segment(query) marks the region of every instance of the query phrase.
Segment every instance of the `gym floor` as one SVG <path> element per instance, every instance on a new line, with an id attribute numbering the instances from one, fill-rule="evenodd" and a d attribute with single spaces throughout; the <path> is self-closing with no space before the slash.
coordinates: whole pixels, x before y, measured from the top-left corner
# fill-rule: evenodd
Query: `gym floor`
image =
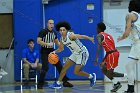
<path id="1" fill-rule="evenodd" d="M 2 85 L 1 83 L 0 88 L 0 93 L 111 93 L 110 91 L 112 88 L 112 83 L 107 83 L 97 82 L 97 83 L 93 88 L 89 87 L 89 81 L 69 81 L 75 86 L 72 88 L 68 88 L 64 87 L 60 89 L 51 89 L 47 87 L 49 86 L 45 85 L 44 85 L 43 89 L 37 89 L 37 85 L 33 83 L 31 83 L 28 85 L 21 85 L 20 83 L 18 84 L 4 84 Z M 122 88 L 116 92 L 114 93 L 123 93 L 127 88 L 127 83 L 125 82 L 122 83 Z M 140 92 L 137 91 L 140 91 L 140 83 L 137 82 L 135 85 L 135 93 L 140 93 Z M 49 83 L 50 84 L 52 84 L 51 80 Z"/>

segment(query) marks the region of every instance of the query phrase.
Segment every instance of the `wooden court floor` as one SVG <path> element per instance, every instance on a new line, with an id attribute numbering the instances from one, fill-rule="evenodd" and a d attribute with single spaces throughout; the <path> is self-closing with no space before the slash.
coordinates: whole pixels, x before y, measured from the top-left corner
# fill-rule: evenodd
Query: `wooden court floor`
<path id="1" fill-rule="evenodd" d="M 48 86 L 46 85 L 42 88 L 44 89 L 37 89 L 37 85 L 33 83 L 28 84 L 30 85 L 14 84 L 4 84 L 2 85 L 1 83 L 0 88 L 0 93 L 111 93 L 110 91 L 112 88 L 112 83 L 108 83 L 98 82 L 97 83 L 93 88 L 89 87 L 89 81 L 69 81 L 75 86 L 72 88 L 68 88 L 64 87 L 60 89 L 52 89 L 48 88 Z M 127 88 L 127 83 L 122 82 L 124 83 L 122 83 L 122 88 L 116 92 L 114 93 L 123 93 Z M 140 93 L 140 83 L 136 83 L 135 88 L 135 93 Z M 52 82 L 49 82 L 49 84 L 52 84 Z"/>

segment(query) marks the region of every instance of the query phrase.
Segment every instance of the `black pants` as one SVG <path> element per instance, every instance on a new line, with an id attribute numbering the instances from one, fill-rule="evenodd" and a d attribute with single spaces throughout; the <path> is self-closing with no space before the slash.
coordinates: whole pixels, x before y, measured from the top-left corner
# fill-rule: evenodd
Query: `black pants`
<path id="1" fill-rule="evenodd" d="M 39 82 L 37 83 L 43 85 L 44 83 L 46 74 L 49 69 L 48 55 L 51 54 L 49 53 L 55 50 L 51 48 L 46 51 L 44 52 L 41 52 L 41 57 L 42 65 L 42 69 L 40 75 Z M 60 61 L 58 63 L 53 66 L 56 66 L 57 71 L 58 69 L 59 75 L 62 69 L 62 65 Z M 65 75 L 62 81 L 65 82 L 69 80 L 69 78 Z"/>

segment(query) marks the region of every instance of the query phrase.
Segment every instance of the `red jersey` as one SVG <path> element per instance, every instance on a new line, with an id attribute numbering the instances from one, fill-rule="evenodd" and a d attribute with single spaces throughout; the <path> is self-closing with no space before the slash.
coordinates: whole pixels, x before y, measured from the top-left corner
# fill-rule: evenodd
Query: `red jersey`
<path id="1" fill-rule="evenodd" d="M 103 42 L 102 40 L 102 45 L 105 51 L 107 52 L 105 57 L 103 61 L 105 61 L 107 66 L 108 71 L 109 69 L 113 69 L 117 67 L 118 66 L 119 54 L 119 50 L 118 52 L 115 46 L 114 40 L 112 36 L 104 32 L 99 33 L 102 34 L 104 38 Z M 113 50 L 115 51 L 113 52 L 108 54 L 108 52 L 114 51 Z"/>
<path id="2" fill-rule="evenodd" d="M 104 32 L 99 33 L 102 34 L 104 38 L 103 42 L 102 40 L 102 45 L 104 48 L 106 52 L 108 52 L 112 50 L 115 50 L 116 49 L 113 37 L 110 35 Z"/>

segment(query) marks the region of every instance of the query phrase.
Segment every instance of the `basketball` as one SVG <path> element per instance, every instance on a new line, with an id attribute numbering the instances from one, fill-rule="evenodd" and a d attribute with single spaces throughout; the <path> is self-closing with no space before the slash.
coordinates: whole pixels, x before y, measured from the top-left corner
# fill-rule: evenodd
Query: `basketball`
<path id="1" fill-rule="evenodd" d="M 54 53 L 50 53 L 48 56 L 48 62 L 52 64 L 56 64 L 59 60 L 59 59 L 58 55 Z"/>

